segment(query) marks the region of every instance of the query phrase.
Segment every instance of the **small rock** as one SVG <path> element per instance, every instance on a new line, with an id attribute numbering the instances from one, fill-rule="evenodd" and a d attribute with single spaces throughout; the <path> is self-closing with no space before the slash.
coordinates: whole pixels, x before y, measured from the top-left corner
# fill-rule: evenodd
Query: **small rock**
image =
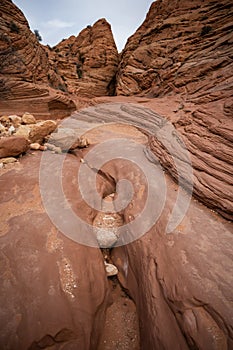
<path id="1" fill-rule="evenodd" d="M 90 144 L 88 140 L 89 139 L 83 138 L 85 137 L 81 137 L 79 138 L 78 147 L 80 148 L 84 148 L 89 146 Z"/>
<path id="2" fill-rule="evenodd" d="M 11 135 L 15 132 L 15 127 L 12 125 L 11 125 L 8 130 L 8 134 Z"/>
<path id="3" fill-rule="evenodd" d="M 39 144 L 40 143 L 31 143 L 30 145 L 30 149 L 34 150 L 38 150 L 45 151 L 47 150 L 47 147 Z"/>
<path id="4" fill-rule="evenodd" d="M 52 133 L 57 128 L 57 124 L 55 121 L 51 120 L 47 120 L 38 123 L 32 126 L 31 125 L 31 130 L 29 135 L 29 139 L 34 143 L 43 143 L 45 137 Z"/>
<path id="5" fill-rule="evenodd" d="M 2 164 L 4 163 L 0 162 L 0 169 L 2 169 L 4 165 Z"/>
<path id="6" fill-rule="evenodd" d="M 61 148 L 49 143 L 45 143 L 44 146 L 45 148 L 46 146 L 46 149 L 53 151 L 55 153 L 61 154 L 62 152 Z"/>
<path id="7" fill-rule="evenodd" d="M 118 270 L 116 266 L 112 264 L 105 262 L 104 263 L 106 272 L 108 277 L 114 276 L 118 274 Z"/>
<path id="8" fill-rule="evenodd" d="M 41 145 L 40 148 L 41 151 L 46 151 L 47 149 L 47 147 L 43 145 Z"/>
<path id="9" fill-rule="evenodd" d="M 12 124 L 15 128 L 17 128 L 21 125 L 22 121 L 22 118 L 16 115 L 13 115 L 9 116 L 9 118 Z"/>
<path id="10" fill-rule="evenodd" d="M 27 125 L 20 125 L 15 134 L 15 136 L 22 136 L 26 138 L 28 141 L 29 137 L 30 131 L 31 130 L 29 126 Z"/>
<path id="11" fill-rule="evenodd" d="M 31 114 L 27 112 L 22 116 L 22 123 L 25 124 L 36 124 L 36 120 L 34 116 Z"/>
<path id="12" fill-rule="evenodd" d="M 30 149 L 35 150 L 40 150 L 41 145 L 38 143 L 31 143 L 30 145 Z"/>
<path id="13" fill-rule="evenodd" d="M 23 137 L 19 136 L 11 136 L 9 137 L 4 137 L 0 138 L 0 158 L 2 158 L 16 156 L 20 155 L 21 153 L 25 153 L 28 149 L 29 148 L 29 144 L 27 140 Z"/>
<path id="14" fill-rule="evenodd" d="M 82 148 L 86 147 L 90 144 L 89 143 L 87 139 L 83 137 L 78 137 L 77 133 L 76 131 L 69 128 L 58 128 L 56 133 L 53 133 L 50 137 L 49 142 L 59 147 L 64 151 L 72 150 L 73 149 L 78 148 Z"/>
<path id="15" fill-rule="evenodd" d="M 110 248 L 117 242 L 118 238 L 116 234 L 113 232 L 117 230 L 111 229 L 96 227 L 95 229 L 94 227 L 94 232 L 96 235 L 97 240 L 100 247 L 101 248 Z"/>
<path id="16" fill-rule="evenodd" d="M 1 163 L 6 164 L 17 162 L 17 159 L 13 157 L 8 157 L 6 158 L 1 158 Z"/>
<path id="17" fill-rule="evenodd" d="M 1 118 L 0 116 L 0 121 L 3 126 L 8 127 L 10 126 L 10 120 L 8 116 L 2 116 Z"/>
<path id="18" fill-rule="evenodd" d="M 0 121 L 0 132 L 1 134 L 5 133 L 6 129 L 5 128 Z"/>

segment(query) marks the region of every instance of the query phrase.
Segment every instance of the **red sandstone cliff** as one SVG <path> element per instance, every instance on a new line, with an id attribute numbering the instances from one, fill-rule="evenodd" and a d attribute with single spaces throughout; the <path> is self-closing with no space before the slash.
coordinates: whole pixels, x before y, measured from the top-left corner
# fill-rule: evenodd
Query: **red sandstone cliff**
<path id="1" fill-rule="evenodd" d="M 175 116 L 167 116 L 173 123 L 182 136 L 191 155 L 194 171 L 194 192 L 201 200 L 227 217 L 232 217 L 232 209 L 231 196 L 232 182 L 231 175 L 233 171 L 232 146 L 232 124 L 233 102 L 232 98 L 233 76 L 233 47 L 232 22 L 233 8 L 231 0 L 215 1 L 205 1 L 197 0 L 191 1 L 181 0 L 173 2 L 166 0 L 160 0 L 153 3 L 145 20 L 134 35 L 130 37 L 123 52 L 117 77 L 116 91 L 118 95 L 132 95 L 139 94 L 151 97 L 176 96 L 180 103 L 180 107 L 175 111 Z M 151 145 L 154 151 L 173 176 L 177 176 L 173 165 L 172 160 L 168 157 L 167 150 L 163 148 L 156 138 L 152 138 Z"/>
<path id="2" fill-rule="evenodd" d="M 56 71 L 62 78 L 67 88 L 68 92 L 77 94 L 79 96 L 85 96 L 89 97 L 109 95 L 113 95 L 115 84 L 115 77 L 118 66 L 118 54 L 110 26 L 105 19 L 99 19 L 93 26 L 89 26 L 81 31 L 77 37 L 72 36 L 68 39 L 64 40 L 51 50 L 48 52 L 51 58 L 51 62 Z"/>
<path id="3" fill-rule="evenodd" d="M 52 114 L 58 117 L 68 115 L 76 108 L 69 93 L 75 93 L 79 97 L 86 96 L 90 97 L 113 94 L 115 79 L 118 63 L 118 54 L 110 26 L 105 19 L 98 20 L 93 27 L 89 26 L 76 37 L 72 37 L 63 41 L 53 49 L 44 46 L 39 43 L 35 35 L 31 31 L 24 15 L 10 0 L 3 0 L 0 4 L 0 111 L 4 113 L 21 112 L 28 110 L 33 113 L 46 116 Z"/>

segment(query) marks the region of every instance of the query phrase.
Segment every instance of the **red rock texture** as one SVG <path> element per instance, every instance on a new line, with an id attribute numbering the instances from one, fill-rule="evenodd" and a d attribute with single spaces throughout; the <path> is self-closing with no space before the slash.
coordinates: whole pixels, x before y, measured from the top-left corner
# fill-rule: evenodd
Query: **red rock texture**
<path id="1" fill-rule="evenodd" d="M 132 104 L 127 103 L 128 99 L 120 98 L 97 99 L 97 102 L 107 102 L 109 103 L 101 106 L 90 107 L 91 120 L 96 121 L 100 121 L 111 122 L 114 114 L 114 121 L 119 122 L 126 122 L 135 125 L 144 130 L 150 135 L 149 142 L 150 147 L 163 165 L 176 180 L 177 178 L 177 172 L 174 163 L 175 153 L 169 153 L 164 145 L 153 134 L 153 129 L 159 119 L 162 123 L 167 119 L 171 121 L 185 144 L 189 153 L 192 164 L 193 175 L 193 193 L 203 202 L 208 206 L 212 208 L 228 219 L 232 219 L 233 215 L 233 210 L 231 197 L 232 179 L 232 148 L 230 140 L 230 134 L 231 124 L 230 120 L 221 118 L 216 120 L 216 112 L 202 120 L 196 118 L 192 120 L 189 114 L 177 113 L 177 109 L 179 105 L 179 95 L 164 99 L 135 99 L 131 98 L 130 103 L 135 101 L 140 102 L 140 105 Z M 186 108 L 189 110 L 190 115 L 195 114 L 196 108 L 195 104 L 189 103 Z M 84 120 L 90 120 L 85 112 L 81 118 L 82 112 L 80 112 L 80 118 Z M 151 109 L 143 108 L 141 104 L 149 107 Z M 184 178 L 190 179 L 183 174 Z"/>
<path id="2" fill-rule="evenodd" d="M 21 154 L 26 152 L 29 148 L 29 143 L 24 137 L 16 136 L 12 136 L 8 137 L 4 137 L 0 138 L 0 158 L 15 156 L 17 156 Z"/>
<path id="3" fill-rule="evenodd" d="M 8 169 L 1 177 L 0 195 L 1 199 L 0 209 L 1 215 L 0 227 L 1 249 L 0 258 L 1 262 L 0 277 L 1 313 L 0 322 L 1 326 L 0 345 L 1 349 L 39 349 L 54 346 L 58 349 L 96 349 L 104 321 L 106 308 L 109 302 L 108 295 L 108 285 L 102 255 L 99 249 L 82 246 L 63 235 L 51 222 L 42 203 L 39 185 L 40 153 L 23 157 L 21 162 L 15 166 L 13 170 Z M 79 163 L 74 156 L 69 155 L 66 161 L 66 179 L 64 183 L 64 188 L 73 204 L 82 207 L 82 200 L 77 198 L 70 180 L 76 173 Z M 53 154 L 51 161 L 56 163 L 56 159 L 61 156 Z M 48 178 L 47 183 L 53 182 L 55 178 Z M 86 212 L 85 218 L 90 221 L 88 217 Z"/>
<path id="4" fill-rule="evenodd" d="M 114 93 L 115 83 L 115 76 L 117 71 L 119 58 L 118 57 L 118 53 L 109 23 L 104 19 L 100 19 L 92 26 L 87 26 L 87 28 L 83 29 L 77 37 L 72 36 L 68 39 L 64 40 L 51 50 L 48 50 L 51 64 L 62 78 L 67 88 L 68 92 L 77 94 L 79 96 L 85 96 L 90 97 L 107 95 L 111 95 Z"/>
<path id="5" fill-rule="evenodd" d="M 232 261 L 229 255 L 232 242 L 232 226 L 217 215 L 210 212 L 204 207 L 193 201 L 185 218 L 172 234 L 166 235 L 165 232 L 167 219 L 176 196 L 177 186 L 167 177 L 167 182 L 169 194 L 166 208 L 155 226 L 142 238 L 131 244 L 124 247 L 114 248 L 112 258 L 120 271 L 120 280 L 133 298 L 136 303 L 139 314 L 141 334 L 141 349 L 228 349 L 232 349 L 232 313 L 231 302 L 232 276 L 231 272 L 232 266 Z M 136 208 L 132 208 L 125 211 L 126 222 Z"/>
<path id="6" fill-rule="evenodd" d="M 59 178 L 58 161 L 62 155 L 48 153 L 46 162 L 41 168 L 41 153 L 27 155 L 12 169 L 4 169 L 1 178 L 0 194 L 1 198 L 0 211 L 1 252 L 2 268 L 0 272 L 1 304 L 2 315 L 0 319 L 1 325 L 0 343 L 2 349 L 37 349 L 52 346 L 58 349 L 64 348 L 97 349 L 103 327 L 106 308 L 109 302 L 106 275 L 104 269 L 103 258 L 99 250 L 75 243 L 62 234 L 51 221 L 41 199 L 40 190 L 45 189 L 48 203 L 52 203 L 56 218 L 60 215 L 58 208 L 62 208 L 62 222 L 66 222 L 67 203 L 72 207 L 73 212 L 86 222 L 93 223 L 99 212 L 87 204 L 82 197 L 77 177 L 81 159 L 96 147 L 92 145 L 89 149 L 79 150 L 67 155 L 63 162 L 62 171 Z M 231 310 L 232 270 L 231 247 L 232 235 L 230 223 L 192 199 L 189 209 L 182 221 L 170 234 L 165 234 L 166 226 L 177 196 L 178 186 L 165 174 L 167 190 L 166 202 L 161 214 L 147 234 L 126 246 L 113 249 L 112 258 L 120 272 L 120 281 L 136 303 L 139 317 L 141 349 L 203 349 L 230 350 L 232 346 L 232 314 Z M 106 163 L 96 175 L 96 183 L 90 181 L 88 175 L 85 180 L 91 195 L 96 188 L 102 199 L 116 191 L 116 183 L 123 178 L 130 181 L 134 189 L 134 194 L 128 206 L 120 212 L 124 223 L 128 223 L 140 213 L 145 204 L 148 192 L 146 179 L 138 165 L 123 159 L 129 149 L 125 146 L 125 153 L 119 158 Z M 97 106 L 73 115 L 72 120 L 87 126 L 89 120 L 91 130 L 85 134 L 95 144 L 113 138 L 116 145 L 116 137 L 132 139 L 145 147 L 146 137 L 131 126 L 121 125 L 108 125 L 100 126 L 104 120 L 110 121 L 113 115 L 119 121 L 120 107 L 124 113 L 122 118 L 131 124 L 130 112 L 143 124 L 147 118 L 142 113 L 143 107 L 118 103 Z M 53 184 L 62 179 L 62 193 L 66 196 L 67 202 L 64 207 L 58 192 L 54 190 Z M 150 210 L 151 214 L 161 201 L 161 187 L 156 185 L 160 180 L 153 181 L 158 191 Z M 75 232 L 83 237 L 82 226 L 75 225 Z M 45 182 L 39 184 L 39 177 L 44 173 Z M 140 225 L 144 227 L 146 219 L 142 217 Z M 147 165 L 154 163 L 144 156 Z M 93 169 L 88 162 L 87 170 L 91 173 Z M 74 224 L 72 220 L 67 222 L 71 228 Z M 125 234 L 135 235 L 129 229 Z M 116 348 L 119 345 L 115 337 Z M 129 343 L 129 349 L 134 347 Z"/>
<path id="7" fill-rule="evenodd" d="M 58 114 L 58 116 L 67 116 L 71 111 L 75 110 L 75 105 L 70 98 L 58 90 L 57 92 L 50 88 L 62 88 L 62 80 L 53 70 L 49 63 L 47 52 L 44 48 L 37 40 L 35 35 L 30 31 L 28 23 L 22 12 L 9 0 L 3 0 L 0 4 L 0 78 L 0 111 L 3 113 L 21 112 L 23 113 L 27 110 L 32 113 L 36 113 L 42 115 Z"/>
<path id="8" fill-rule="evenodd" d="M 133 36 L 129 38 L 125 48 L 122 53 L 117 79 L 117 94 L 134 95 L 140 93 L 149 94 L 154 97 L 164 95 L 170 92 L 184 92 L 189 99 L 191 94 L 193 100 L 201 96 L 204 101 L 215 100 L 219 97 L 230 97 L 230 89 L 232 82 L 232 62 L 231 58 L 232 50 L 232 32 L 231 28 L 232 4 L 231 0 L 217 1 L 205 1 L 197 0 L 191 1 L 179 0 L 174 3 L 167 0 L 159 0 L 152 4 L 145 20 Z"/>
<path id="9" fill-rule="evenodd" d="M 163 114 L 172 121 L 183 139 L 190 153 L 194 170 L 194 192 L 204 203 L 217 210 L 227 218 L 232 218 L 232 161 L 232 86 L 233 70 L 232 53 L 232 19 L 233 11 L 232 2 L 228 0 L 220 1 L 191 1 L 181 0 L 174 2 L 162 0 L 153 3 L 145 20 L 134 35 L 130 37 L 122 54 L 117 79 L 116 93 L 122 95 L 133 95 L 138 94 L 150 97 L 176 96 L 180 103 L 179 107 L 174 109 L 175 116 Z M 158 141 L 155 137 L 151 137 L 151 147 L 162 163 L 175 178 L 176 170 L 167 150 Z M 156 113 L 158 104 L 155 100 L 154 107 Z"/>

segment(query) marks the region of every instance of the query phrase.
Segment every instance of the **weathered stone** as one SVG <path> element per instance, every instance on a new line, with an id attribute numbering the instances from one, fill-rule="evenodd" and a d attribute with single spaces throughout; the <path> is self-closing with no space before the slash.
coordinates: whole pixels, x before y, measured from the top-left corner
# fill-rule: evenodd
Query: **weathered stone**
<path id="1" fill-rule="evenodd" d="M 11 125 L 8 130 L 8 134 L 11 135 L 15 132 L 15 127 L 12 125 Z"/>
<path id="2" fill-rule="evenodd" d="M 9 118 L 12 124 L 15 128 L 17 128 L 21 125 L 22 121 L 22 118 L 20 116 L 14 115 L 10 115 Z"/>
<path id="3" fill-rule="evenodd" d="M 4 134 L 6 132 L 6 128 L 3 126 L 1 122 L 0 123 L 0 134 Z"/>
<path id="4" fill-rule="evenodd" d="M 98 349 L 98 340 L 102 331 L 106 310 L 109 303 L 109 293 L 102 255 L 99 249 L 83 246 L 69 239 L 53 225 L 42 202 L 39 186 L 39 177 L 41 158 L 41 154 L 36 151 L 34 157 L 22 157 L 19 168 L 10 170 L 4 169 L 0 184 L 0 228 L 1 242 L 0 257 L 1 261 L 0 288 L 1 313 L 0 318 L 1 331 L 0 336 L 0 349 L 37 349 L 51 346 L 60 348 L 90 350 Z M 77 162 L 73 156 L 67 155 L 67 170 L 75 174 Z M 64 185 L 73 199 L 74 188 L 67 176 Z M 53 155 L 51 161 L 55 161 L 54 169 L 56 172 L 56 159 L 57 155 Z M 53 180 L 55 179 L 47 179 L 49 189 Z M 86 211 L 84 203 L 81 207 Z"/>
<path id="5" fill-rule="evenodd" d="M 11 136 L 9 137 L 4 137 L 0 138 L 0 158 L 10 157 L 13 156 L 17 156 L 27 151 L 29 147 L 29 143 L 28 142 L 24 137 L 16 136 Z"/>
<path id="6" fill-rule="evenodd" d="M 64 78 L 68 92 L 77 94 L 79 96 L 94 97 L 92 96 L 112 95 L 114 92 L 114 80 L 118 65 L 119 57 L 110 26 L 108 22 L 104 19 L 99 19 L 93 26 L 89 26 L 81 31 L 77 37 L 73 36 L 63 41 L 57 45 L 51 50 L 48 51 L 49 57 L 57 72 Z"/>
<path id="7" fill-rule="evenodd" d="M 25 124 L 35 124 L 36 122 L 36 121 L 35 117 L 31 114 L 27 112 L 22 116 L 22 123 Z"/>
<path id="8" fill-rule="evenodd" d="M 10 120 L 11 119 L 7 116 L 1 116 L 0 119 L 1 124 L 5 127 L 9 127 L 11 123 Z"/>
<path id="9" fill-rule="evenodd" d="M 74 149 L 78 147 L 78 148 L 82 148 L 86 147 L 90 144 L 89 143 L 87 139 L 83 137 L 79 137 L 76 131 L 71 129 L 72 128 L 58 128 L 56 132 L 51 135 L 49 139 L 49 143 L 51 143 L 59 147 L 64 151 L 66 151 Z"/>
<path id="10" fill-rule="evenodd" d="M 31 130 L 31 126 L 27 125 L 20 125 L 18 129 L 16 130 L 15 135 L 18 136 L 22 136 L 26 138 L 28 141 L 29 139 L 29 135 Z"/>
<path id="11" fill-rule="evenodd" d="M 114 276 L 118 274 L 118 270 L 116 266 L 112 264 L 105 262 L 104 263 L 106 272 L 108 277 L 110 277 Z"/>
<path id="12" fill-rule="evenodd" d="M 62 153 L 62 149 L 61 148 L 54 145 L 53 144 L 45 143 L 44 146 L 47 149 L 58 154 L 61 154 Z"/>
<path id="13" fill-rule="evenodd" d="M 39 143 L 31 143 L 30 145 L 30 149 L 35 150 L 39 150 L 41 146 Z"/>
<path id="14" fill-rule="evenodd" d="M 17 159 L 13 157 L 8 157 L 6 158 L 1 158 L 1 163 L 6 164 L 8 164 L 12 163 L 17 162 Z"/>
<path id="15" fill-rule="evenodd" d="M 29 25 L 25 17 L 19 8 L 10 0 L 0 0 L 1 26 L 0 55 L 1 66 L 0 67 L 0 110 L 4 113 L 24 113 L 26 109 L 30 113 L 36 114 L 40 117 L 44 115 L 43 119 L 49 116 L 56 118 L 67 116 L 76 109 L 75 104 L 71 98 L 63 93 L 66 88 L 62 77 L 57 74 L 55 67 L 51 66 L 45 46 L 41 45 L 38 41 L 35 35 L 30 29 Z"/>
<path id="16" fill-rule="evenodd" d="M 32 126 L 29 134 L 29 138 L 32 143 L 41 143 L 44 141 L 45 137 L 49 135 L 51 133 L 57 128 L 57 124 L 55 121 L 51 120 L 47 120 L 38 123 Z"/>

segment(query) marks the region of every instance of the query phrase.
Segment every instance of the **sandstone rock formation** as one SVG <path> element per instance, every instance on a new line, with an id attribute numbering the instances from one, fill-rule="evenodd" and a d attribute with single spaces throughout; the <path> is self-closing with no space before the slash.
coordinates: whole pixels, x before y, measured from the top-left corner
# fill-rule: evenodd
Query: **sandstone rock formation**
<path id="1" fill-rule="evenodd" d="M 0 189 L 0 304 L 0 348 L 16 350 L 62 349 L 105 350 L 114 346 L 119 349 L 119 321 L 114 323 L 115 340 L 105 347 L 106 333 L 101 341 L 106 311 L 110 301 L 107 277 L 109 264 L 115 264 L 111 273 L 117 274 L 126 292 L 136 304 L 140 326 L 141 349 L 158 349 L 229 350 L 233 349 L 232 294 L 232 224 L 217 213 L 232 221 L 233 216 L 232 195 L 232 70 L 232 2 L 228 0 L 218 1 L 158 0 L 153 3 L 144 23 L 129 40 L 122 54 L 116 81 L 116 93 L 120 96 L 79 100 L 78 95 L 89 97 L 114 94 L 118 57 L 109 24 L 103 19 L 88 27 L 79 34 L 61 42 L 53 49 L 40 45 L 31 31 L 24 16 L 10 0 L 1 0 L 0 6 L 0 111 L 6 114 L 0 120 L 0 157 L 16 156 L 28 149 L 29 145 L 25 137 L 34 142 L 43 142 L 47 134 L 55 129 L 56 123 L 48 121 L 30 125 L 22 116 L 26 110 L 40 119 L 65 117 L 78 105 L 92 104 L 90 108 L 73 114 L 48 141 L 44 146 L 34 143 L 30 145 L 32 150 L 48 150 L 44 152 L 29 152 L 18 161 L 13 157 L 0 159 L 1 184 Z M 169 176 L 178 179 L 176 160 L 185 171 L 188 161 L 180 158 L 180 153 L 168 147 L 176 143 L 184 150 L 183 140 L 191 158 L 193 173 L 182 172 L 182 185 L 190 190 L 193 181 L 193 192 L 199 200 L 214 210 L 208 208 L 194 199 Z M 99 170 L 87 157 L 98 146 L 112 139 L 111 158 Z M 69 155 L 62 152 L 77 146 L 71 139 L 80 140 L 84 132 L 83 140 L 90 140 L 90 148 L 74 149 Z M 181 218 L 168 235 L 166 229 L 175 207 Z M 130 202 L 115 213 L 120 192 L 129 194 Z M 139 350 L 137 330 L 132 339 L 136 339 L 135 348 L 127 337 L 123 350 Z M 105 262 L 98 246 L 104 248 L 113 246 L 110 259 Z M 130 182 L 134 191 L 132 196 L 121 187 L 121 179 Z M 107 161 L 102 148 L 91 160 Z M 113 304 L 111 317 L 118 318 L 119 306 Z M 85 170 L 83 178 L 77 176 L 82 166 Z M 129 151 L 133 158 L 131 162 L 124 158 Z M 150 199 L 146 217 L 144 211 L 149 195 Z M 90 202 L 85 201 L 83 194 L 84 188 Z M 146 177 L 142 169 L 150 169 Z M 140 144 L 140 153 L 133 143 Z M 150 222 L 156 212 L 159 216 Z M 131 329 L 127 323 L 126 333 Z M 122 151 L 123 140 L 127 140 Z M 101 102 L 115 102 L 95 105 Z M 133 242 L 122 247 L 118 245 Z M 104 206 L 109 210 L 103 213 Z"/>
<path id="2" fill-rule="evenodd" d="M 118 66 L 118 54 L 109 23 L 104 19 L 100 19 L 92 26 L 88 26 L 79 33 L 78 37 L 72 36 L 68 39 L 64 40 L 51 50 L 48 50 L 51 64 L 62 78 L 68 92 L 83 96 L 92 97 L 96 96 L 111 95 L 114 93 L 115 85 L 115 77 Z"/>
<path id="3" fill-rule="evenodd" d="M 35 35 L 30 29 L 26 19 L 21 11 L 9 0 L 2 0 L 0 6 L 1 15 L 0 23 L 0 112 L 5 113 L 20 112 L 27 109 L 34 114 L 39 114 L 40 118 L 48 116 L 57 118 L 69 115 L 71 111 L 75 110 L 75 104 L 73 100 L 78 100 L 76 96 L 69 96 L 66 92 L 73 93 L 80 97 L 85 96 L 89 97 L 107 95 L 112 95 L 115 90 L 115 79 L 118 63 L 118 54 L 110 26 L 105 19 L 98 20 L 95 24 L 84 29 L 77 37 L 73 36 L 62 42 L 52 49 L 39 43 Z"/>
<path id="4" fill-rule="evenodd" d="M 29 143 L 24 137 L 18 136 L 12 136 L 8 137 L 4 137 L 0 138 L 0 158 L 15 156 L 17 156 L 21 154 L 26 152 L 29 148 Z"/>
<path id="5" fill-rule="evenodd" d="M 95 139 L 97 144 L 112 138 L 116 149 L 121 145 L 121 139 L 116 144 L 116 137 L 137 140 L 140 145 L 140 158 L 133 145 L 126 145 L 121 158 L 110 160 L 98 170 L 85 161 L 96 145 L 82 150 L 76 150 L 73 154 L 61 155 L 45 152 L 45 160 L 38 151 L 33 155 L 28 154 L 11 169 L 5 171 L 1 177 L 0 195 L 1 199 L 0 209 L 2 219 L 0 223 L 2 270 L 0 276 L 2 314 L 0 342 L 2 349 L 38 349 L 50 346 L 66 348 L 97 349 L 104 321 L 104 315 L 109 301 L 106 274 L 103 258 L 98 248 L 85 247 L 84 242 L 97 247 L 93 224 L 100 219 L 101 212 L 85 201 L 81 193 L 85 186 L 94 203 L 93 191 L 97 190 L 101 202 L 116 191 L 116 183 L 123 179 L 130 181 L 134 190 L 130 203 L 120 211 L 122 224 L 129 224 L 142 214 L 141 219 L 133 231 L 129 225 L 127 230 L 117 225 L 120 243 L 129 238 L 135 241 L 124 247 L 113 248 L 112 258 L 121 282 L 136 303 L 139 317 L 142 349 L 204 349 L 228 350 L 232 349 L 232 315 L 231 310 L 232 270 L 231 247 L 232 236 L 230 223 L 192 199 L 188 211 L 181 222 L 170 234 L 166 234 L 166 226 L 177 198 L 178 186 L 159 169 L 161 177 L 153 176 L 151 184 L 156 191 L 156 196 L 152 196 L 153 204 L 149 208 L 149 217 L 142 213 L 149 191 L 147 187 L 148 181 L 142 171 L 147 166 L 150 170 L 161 168 L 153 158 L 147 158 L 145 136 L 136 129 L 132 133 L 132 126 L 101 125 L 103 121 L 111 121 L 112 116 L 118 120 L 132 124 L 130 117 L 137 117 L 142 125 L 147 118 L 149 128 L 162 118 L 150 111 L 150 118 L 143 107 L 117 103 L 98 106 L 72 115 L 72 122 L 91 124 L 84 137 Z M 144 227 L 151 215 L 163 201 L 163 193 L 161 182 L 164 176 L 166 181 L 167 195 L 160 217 L 152 223 L 148 233 L 142 237 Z M 77 175 L 81 166 L 85 166 L 84 184 Z M 134 156 L 134 163 L 124 158 L 132 149 Z M 77 222 L 74 215 L 71 221 L 67 215 L 70 211 L 82 220 Z M 113 221 L 119 221 L 116 217 L 107 227 L 117 228 Z M 87 228 L 83 226 L 83 221 L 91 225 Z M 55 187 L 62 183 L 62 191 Z M 96 182 L 92 181 L 92 172 L 96 178 Z M 97 153 L 100 160 L 104 153 Z M 74 236 L 70 236 L 70 229 Z"/>
<path id="6" fill-rule="evenodd" d="M 212 101 L 224 94 L 225 99 L 229 95 L 232 79 L 232 62 L 231 58 L 232 48 L 232 33 L 231 29 L 232 5 L 231 0 L 217 1 L 207 1 L 195 0 L 191 2 L 184 0 L 178 0 L 175 4 L 167 0 L 159 0 L 152 4 L 145 20 L 134 35 L 130 37 L 122 54 L 117 80 L 117 94 L 134 95 L 140 93 L 149 94 L 154 97 L 164 95 L 170 92 L 182 92 L 188 97 L 193 94 L 192 100 L 202 97 L 206 101 Z M 204 96 L 210 94 L 209 98 Z"/>
<path id="7" fill-rule="evenodd" d="M 101 252 L 97 249 L 82 246 L 64 236 L 50 221 L 43 206 L 39 186 L 40 153 L 36 152 L 33 156 L 25 156 L 19 164 L 1 176 L 0 196 L 1 200 L 0 208 L 1 216 L 0 228 L 1 248 L 0 258 L 1 262 L 0 277 L 1 313 L 0 322 L 1 326 L 0 345 L 1 349 L 40 349 L 54 345 L 58 348 L 92 350 L 96 349 L 104 320 L 106 307 L 109 303 L 106 273 Z M 78 163 L 72 155 L 67 155 L 66 165 L 73 176 L 77 170 Z M 76 202 L 76 194 L 70 181 L 70 177 L 67 172 L 67 181 L 63 188 L 70 193 L 72 203 Z M 54 154 L 51 160 L 56 162 L 56 157 L 62 156 Z M 48 186 L 55 179 L 47 178 Z M 82 205 L 82 200 L 78 205 Z"/>
<path id="8" fill-rule="evenodd" d="M 153 3 L 144 22 L 132 37 L 130 37 L 123 52 L 118 74 L 116 90 L 117 94 L 128 95 L 142 94 L 151 97 L 158 97 L 174 95 L 181 101 L 175 117 L 166 116 L 173 122 L 183 139 L 191 154 L 194 171 L 194 180 L 195 184 L 194 193 L 209 206 L 218 210 L 224 216 L 232 218 L 231 190 L 232 184 L 231 175 L 233 171 L 232 166 L 232 122 L 231 117 L 233 104 L 232 99 L 232 80 L 233 76 L 232 47 L 232 21 L 233 9 L 231 0 L 217 1 L 193 1 L 179 0 L 174 3 L 166 0 L 161 0 Z M 151 140 L 151 147 L 162 163 L 175 178 L 177 176 L 170 156 L 154 136 Z"/>
<path id="9" fill-rule="evenodd" d="M 71 111 L 75 110 L 75 105 L 69 97 L 57 91 L 57 92 L 48 87 L 57 88 L 64 87 L 62 80 L 54 71 L 49 63 L 48 56 L 45 49 L 37 40 L 35 35 L 30 31 L 28 23 L 22 12 L 9 0 L 3 0 L 0 4 L 0 13 L 1 11 L 0 23 L 0 109 L 2 113 L 22 112 L 26 109 L 32 113 L 40 114 L 40 116 L 45 115 L 67 116 Z"/>

